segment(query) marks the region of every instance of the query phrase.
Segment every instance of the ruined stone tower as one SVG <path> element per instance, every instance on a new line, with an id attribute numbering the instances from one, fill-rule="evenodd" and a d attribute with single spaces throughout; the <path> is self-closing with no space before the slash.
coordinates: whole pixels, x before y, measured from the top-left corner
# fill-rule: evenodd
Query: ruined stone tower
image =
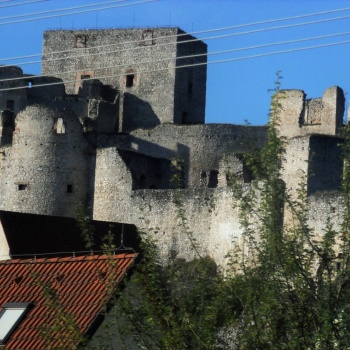
<path id="1" fill-rule="evenodd" d="M 68 94 L 78 93 L 83 79 L 99 79 L 103 84 L 110 85 L 120 91 L 122 96 L 119 127 L 119 131 L 129 132 L 138 128 L 152 128 L 162 123 L 188 124 L 199 123 L 204 123 L 206 82 L 206 59 L 207 48 L 204 43 L 176 28 L 153 28 L 149 29 L 120 29 L 73 31 L 69 30 L 47 31 L 44 36 L 42 73 L 63 79 Z"/>

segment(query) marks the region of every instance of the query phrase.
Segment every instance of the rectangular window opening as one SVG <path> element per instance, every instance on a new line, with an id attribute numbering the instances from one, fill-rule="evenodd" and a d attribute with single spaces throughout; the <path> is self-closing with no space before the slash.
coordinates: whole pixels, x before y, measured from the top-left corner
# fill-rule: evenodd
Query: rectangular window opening
<path id="1" fill-rule="evenodd" d="M 91 75 L 87 74 L 82 74 L 81 76 L 81 80 L 88 79 L 92 78 L 91 77 Z"/>
<path id="2" fill-rule="evenodd" d="M 87 46 L 87 35 L 81 34 L 75 34 L 74 37 L 74 47 L 77 48 L 86 48 Z"/>
<path id="3" fill-rule="evenodd" d="M 134 84 L 134 74 L 128 74 L 126 77 L 126 87 L 132 87 Z"/>
<path id="4" fill-rule="evenodd" d="M 73 193 L 73 185 L 69 184 L 67 186 L 67 193 Z"/>
<path id="5" fill-rule="evenodd" d="M 27 190 L 28 184 L 18 184 L 18 191 L 22 191 Z"/>
<path id="6" fill-rule="evenodd" d="M 218 170 L 210 170 L 209 175 L 208 187 L 211 188 L 216 188 L 218 185 L 218 177 L 219 173 Z"/>
<path id="7" fill-rule="evenodd" d="M 28 81 L 28 88 L 32 88 L 33 84 L 32 81 Z"/>

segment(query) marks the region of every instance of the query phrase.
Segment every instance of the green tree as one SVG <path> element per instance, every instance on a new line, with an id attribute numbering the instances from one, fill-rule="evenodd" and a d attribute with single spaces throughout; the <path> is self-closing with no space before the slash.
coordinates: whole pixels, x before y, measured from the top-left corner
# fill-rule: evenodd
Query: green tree
<path id="1" fill-rule="evenodd" d="M 282 178 L 282 174 L 286 140 L 278 135 L 278 118 L 284 93 L 280 89 L 279 73 L 272 98 L 266 145 L 259 153 L 245 155 L 244 161 L 250 168 L 255 179 L 250 186 L 246 186 L 233 174 L 227 174 L 232 192 L 239 206 L 240 222 L 243 232 L 243 244 L 230 254 L 230 271 L 224 276 L 211 258 L 200 255 L 199 248 L 190 231 L 183 204 L 182 190 L 177 189 L 174 198 L 183 235 L 189 240 L 196 257 L 193 261 L 171 258 L 167 263 L 160 259 L 158 247 L 149 234 L 140 232 L 142 254 L 133 274 L 117 294 L 111 293 L 115 322 L 105 331 L 109 334 L 101 337 L 100 349 L 110 349 L 110 340 L 114 335 L 113 327 L 119 330 L 121 349 L 157 349 L 165 350 L 208 349 L 231 349 L 240 350 L 263 349 L 350 349 L 349 271 L 350 259 L 350 127 L 344 126 L 342 150 L 344 159 L 344 172 L 342 186 L 344 205 L 343 221 L 339 230 L 335 230 L 330 220 L 320 240 L 308 225 L 308 201 L 305 178 L 300 184 L 298 191 L 291 196 L 286 190 Z M 182 160 L 175 160 L 175 182 L 182 183 Z M 286 211 L 291 215 L 293 225 L 285 225 L 284 220 Z M 85 234 L 90 245 L 92 236 L 87 229 Z M 110 236 L 104 249 L 113 244 Z"/>
<path id="2" fill-rule="evenodd" d="M 241 224 L 243 228 L 246 247 L 232 258 L 233 271 L 231 281 L 232 287 L 241 303 L 242 312 L 236 320 L 235 327 L 237 331 L 236 344 L 237 349 L 350 349 L 349 326 L 349 258 L 349 217 L 350 213 L 349 198 L 350 190 L 349 161 L 350 154 L 349 139 L 349 126 L 344 127 L 344 143 L 342 147 L 344 160 L 343 193 L 345 206 L 343 223 L 340 230 L 336 231 L 329 222 L 322 239 L 316 239 L 313 231 L 308 225 L 308 205 L 305 182 L 300 183 L 299 190 L 292 197 L 285 191 L 281 175 L 285 141 L 278 134 L 278 114 L 283 93 L 277 88 L 272 98 L 267 144 L 258 157 L 248 156 L 247 160 L 256 178 L 260 180 L 253 183 L 250 189 L 243 191 L 239 184 L 232 185 L 233 191 L 239 202 Z M 284 210 L 290 212 L 293 218 L 293 226 L 283 224 Z M 336 255 L 336 246 L 342 254 Z"/>

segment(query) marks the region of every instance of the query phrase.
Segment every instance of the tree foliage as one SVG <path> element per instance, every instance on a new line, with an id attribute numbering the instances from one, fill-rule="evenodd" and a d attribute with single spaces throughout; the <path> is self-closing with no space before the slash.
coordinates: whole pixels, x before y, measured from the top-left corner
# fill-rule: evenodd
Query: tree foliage
<path id="1" fill-rule="evenodd" d="M 308 200 L 306 190 L 306 178 L 300 182 L 298 191 L 292 195 L 286 191 L 282 176 L 285 146 L 285 140 L 278 135 L 278 116 L 284 94 L 279 88 L 280 78 L 278 74 L 271 105 L 266 146 L 257 154 L 247 154 L 244 160 L 256 179 L 247 187 L 233 174 L 228 174 L 232 192 L 236 199 L 240 215 L 240 224 L 243 231 L 243 242 L 230 256 L 230 268 L 226 276 L 221 273 L 213 260 L 198 253 L 197 244 L 188 228 L 187 220 L 180 191 L 175 193 L 175 201 L 184 235 L 189 239 L 197 258 L 190 262 L 175 258 L 165 263 L 160 259 L 157 245 L 147 233 L 140 233 L 142 240 L 142 256 L 132 276 L 114 300 L 117 321 L 115 326 L 119 329 L 122 349 L 134 349 L 135 343 L 139 349 L 185 350 L 190 349 L 235 349 L 240 350 L 263 349 L 350 349 L 350 286 L 349 281 L 350 269 L 350 127 L 344 126 L 342 150 L 344 159 L 344 169 L 342 185 L 344 204 L 343 220 L 338 231 L 333 227 L 330 220 L 320 239 L 308 224 Z M 292 225 L 285 225 L 284 219 L 287 210 L 291 218 Z M 181 168 L 176 173 L 181 182 Z"/>
<path id="2" fill-rule="evenodd" d="M 236 345 L 238 349 L 350 349 L 349 310 L 349 216 L 350 212 L 349 199 L 350 180 L 349 173 L 349 128 L 344 126 L 344 143 L 342 147 L 344 160 L 343 193 L 345 203 L 344 218 L 340 230 L 336 231 L 331 224 L 330 220 L 321 238 L 315 237 L 315 233 L 308 225 L 308 202 L 306 192 L 306 179 L 300 183 L 299 190 L 291 196 L 285 190 L 281 176 L 284 152 L 284 141 L 278 134 L 278 114 L 283 93 L 277 90 L 272 99 L 267 145 L 261 152 L 261 160 L 253 170 L 262 181 L 256 183 L 245 193 L 234 188 L 235 193 L 240 202 L 240 218 L 248 248 L 239 253 L 247 258 L 239 260 L 235 257 L 236 272 L 230 282 L 241 303 L 242 312 L 237 319 L 235 325 L 237 332 Z M 284 225 L 284 210 L 291 214 L 293 225 Z M 258 168 L 263 162 L 264 168 Z M 253 194 L 259 192 L 259 198 Z"/>

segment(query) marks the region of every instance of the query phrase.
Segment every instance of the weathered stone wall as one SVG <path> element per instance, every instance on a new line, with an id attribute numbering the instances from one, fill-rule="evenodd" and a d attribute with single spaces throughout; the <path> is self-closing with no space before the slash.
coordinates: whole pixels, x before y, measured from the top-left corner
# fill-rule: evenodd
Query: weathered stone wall
<path id="1" fill-rule="evenodd" d="M 22 79 L 23 75 L 23 71 L 18 67 L 12 66 L 6 67 L 0 67 L 0 91 L 0 110 L 9 110 L 17 114 L 20 111 L 26 107 L 27 103 L 27 98 L 26 89 L 14 89 L 23 86 L 23 82 Z"/>
<path id="2" fill-rule="evenodd" d="M 0 260 L 3 260 L 10 259 L 10 249 L 6 235 L 4 231 L 2 223 L 0 221 Z"/>
<path id="3" fill-rule="evenodd" d="M 71 31 L 65 30 L 44 32 L 44 41 L 43 75 L 56 75 L 64 80 L 68 93 L 77 93 L 82 79 L 97 78 L 105 84 L 113 86 L 125 94 L 124 101 L 124 116 L 121 126 L 123 131 L 130 131 L 142 127 L 150 128 L 164 122 L 174 122 L 174 112 L 177 102 L 181 104 L 180 110 L 184 110 L 183 101 L 178 101 L 175 95 L 176 63 L 178 44 L 177 36 L 181 31 L 177 28 L 158 28 L 154 29 L 120 29 Z M 183 68 L 182 71 L 190 77 L 199 78 L 195 85 L 193 97 L 185 103 L 191 103 L 194 107 L 187 106 L 188 120 L 192 122 L 204 122 L 204 98 L 206 87 L 206 65 L 195 68 Z M 184 52 L 201 52 L 206 52 L 206 45 L 201 42 L 192 42 L 180 45 L 187 48 Z M 193 58 L 194 62 L 203 62 L 203 57 Z"/>
<path id="4" fill-rule="evenodd" d="M 296 137 L 289 139 L 286 145 L 286 150 L 285 152 L 282 173 L 282 178 L 286 185 L 286 189 L 288 193 L 296 197 L 298 196 L 297 191 L 301 189 L 301 184 L 307 184 L 309 171 L 309 152 L 310 136 L 305 136 L 303 137 Z"/>
<path id="5" fill-rule="evenodd" d="M 188 259 L 193 258 L 197 255 L 193 246 L 194 241 L 200 254 L 212 256 L 221 266 L 225 265 L 227 253 L 237 244 L 242 245 L 242 231 L 240 227 L 237 204 L 229 188 L 176 190 L 140 190 L 132 191 L 132 171 L 127 167 L 117 149 L 112 147 L 97 150 L 93 216 L 94 220 L 133 223 L 139 228 L 151 233 L 157 243 L 163 258 L 176 255 Z M 174 202 L 179 201 L 183 204 L 185 216 L 181 218 L 179 214 L 179 205 Z M 182 218 L 186 220 L 185 225 L 189 230 L 184 229 Z"/>
<path id="6" fill-rule="evenodd" d="M 321 191 L 339 191 L 341 188 L 341 179 L 343 168 L 340 143 L 342 142 L 341 138 L 324 135 L 308 135 L 310 136 L 295 137 L 287 141 L 286 146 L 286 151 L 284 157 L 282 176 L 283 180 L 286 184 L 287 191 L 295 197 L 297 197 L 302 184 L 306 184 L 308 195 Z"/>
<path id="7" fill-rule="evenodd" d="M 167 124 L 163 124 L 152 130 L 138 130 L 119 140 L 119 147 L 141 152 L 154 157 L 169 158 L 179 157 L 183 159 L 185 164 L 185 187 L 201 187 L 201 175 L 202 171 L 210 172 L 212 170 L 219 171 L 219 161 L 226 155 L 233 153 L 243 153 L 261 148 L 266 139 L 266 128 L 234 125 L 217 124 L 213 125 L 198 125 L 178 126 Z"/>
<path id="8" fill-rule="evenodd" d="M 232 171 L 240 182 L 251 182 L 241 154 L 259 149 L 266 143 L 266 128 L 230 125 L 190 125 L 204 123 L 206 75 L 206 45 L 190 36 L 177 28 L 158 28 L 154 29 L 124 29 L 69 31 L 50 31 L 45 33 L 43 72 L 46 76 L 36 78 L 24 75 L 21 69 L 16 67 L 0 67 L 0 81 L 0 87 L 8 88 L 26 86 L 26 89 L 0 91 L 1 129 L 0 210 L 47 215 L 74 217 L 78 206 L 84 203 L 91 207 L 93 219 L 102 221 L 132 223 L 152 234 L 158 245 L 163 258 L 174 257 L 194 258 L 196 254 L 211 255 L 220 266 L 225 267 L 227 254 L 238 246 L 242 247 L 243 240 L 237 204 L 228 186 L 232 178 L 227 174 Z M 321 238 L 328 221 L 339 227 L 343 213 L 342 197 L 336 192 L 339 188 L 342 169 L 338 135 L 344 111 L 344 94 L 340 88 L 334 87 L 325 91 L 322 98 L 307 100 L 304 91 L 292 90 L 281 92 L 279 103 L 280 134 L 287 138 L 285 159 L 283 163 L 283 177 L 287 190 L 296 198 L 300 183 L 306 181 L 309 198 L 309 224 L 317 236 Z M 177 166 L 176 174 L 182 176 L 184 189 L 173 190 L 172 177 Z M 8 246 L 0 231 L 0 252 L 6 252 Z M 286 210 L 285 223 L 291 223 L 291 212 Z M 183 207 L 184 217 L 179 216 L 179 200 Z M 252 225 L 258 225 L 258 220 L 252 216 Z M 54 83 L 50 88 L 36 86 Z M 181 68 L 184 64 L 192 67 Z"/>
<path id="9" fill-rule="evenodd" d="M 225 266 L 226 258 L 236 241 L 241 244 L 241 230 L 238 218 L 238 210 L 233 207 L 234 201 L 231 191 L 227 189 L 208 189 L 178 190 L 178 192 L 171 190 L 138 190 L 132 193 L 131 197 L 125 199 L 121 202 L 117 199 L 107 195 L 103 201 L 104 205 L 97 206 L 95 198 L 94 220 L 108 220 L 118 222 L 134 223 L 138 228 L 150 233 L 157 243 L 161 255 L 165 260 L 170 257 L 180 257 L 190 260 L 196 257 L 195 245 L 201 255 L 209 255 L 221 266 Z M 174 203 L 178 195 L 182 199 L 185 212 L 186 225 L 188 230 L 184 229 L 182 220 L 178 214 L 178 205 Z"/>
<path id="10" fill-rule="evenodd" d="M 312 195 L 308 197 L 308 225 L 313 231 L 315 235 L 315 239 L 319 241 L 323 238 L 325 233 L 329 227 L 338 232 L 340 232 L 343 219 L 344 215 L 345 206 L 344 199 L 342 194 L 338 192 L 325 192 Z M 335 246 L 336 252 L 342 248 L 339 246 Z M 336 241 L 337 244 L 337 237 L 335 237 Z"/>
<path id="11" fill-rule="evenodd" d="M 279 117 L 280 124 L 279 129 L 281 135 L 290 138 L 310 134 L 338 135 L 340 129 L 343 123 L 344 105 L 345 100 L 343 90 L 336 86 L 331 88 L 326 89 L 321 99 L 316 99 L 306 100 L 306 96 L 304 92 L 300 90 L 284 90 L 278 93 L 278 101 L 280 105 L 277 110 Z"/>
<path id="12" fill-rule="evenodd" d="M 88 200 L 89 179 L 94 175 L 87 172 L 91 158 L 86 152 L 89 148 L 88 142 L 84 139 L 82 127 L 78 119 L 73 113 L 65 111 L 56 111 L 40 106 L 30 106 L 18 114 L 16 120 L 16 125 L 11 146 L 3 148 L 3 153 L 0 176 L 1 180 L 0 205 L 2 210 L 49 215 L 74 217 L 77 207 Z"/>
<path id="13" fill-rule="evenodd" d="M 145 189 L 169 189 L 175 187 L 172 181 L 172 177 L 175 171 L 170 160 L 151 157 L 136 152 L 117 149 L 117 151 L 120 156 L 131 173 L 132 177 L 132 190 Z"/>
<path id="14" fill-rule="evenodd" d="M 205 44 L 190 35 L 185 35 L 185 32 L 179 30 L 178 45 L 177 47 L 176 74 L 175 80 L 174 123 L 179 124 L 204 123 L 205 119 L 205 89 L 202 88 L 206 86 L 207 70 L 202 68 L 206 67 L 207 58 L 207 48 Z M 190 66 L 185 68 L 178 68 L 182 66 Z"/>

